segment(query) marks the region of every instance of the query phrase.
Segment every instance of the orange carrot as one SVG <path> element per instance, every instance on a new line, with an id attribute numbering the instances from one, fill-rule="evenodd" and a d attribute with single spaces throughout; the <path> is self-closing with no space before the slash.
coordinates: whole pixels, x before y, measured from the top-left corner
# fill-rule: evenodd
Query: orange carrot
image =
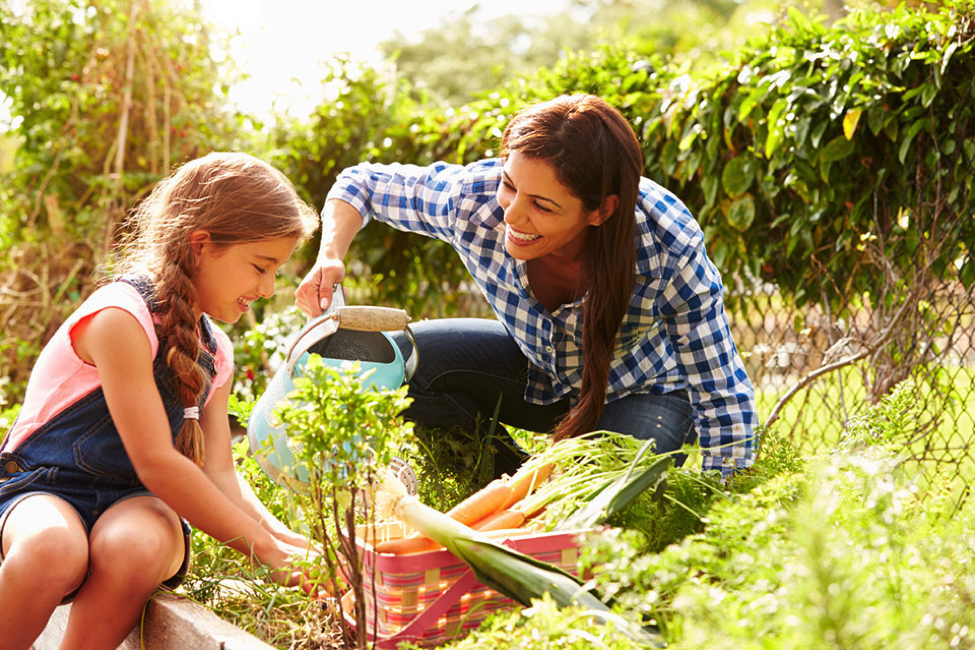
<path id="1" fill-rule="evenodd" d="M 379 553 L 390 553 L 398 555 L 441 549 L 443 547 L 427 537 L 415 533 L 407 537 L 383 541 L 376 544 L 374 549 Z"/>
<path id="2" fill-rule="evenodd" d="M 502 480 L 494 480 L 482 489 L 456 505 L 446 514 L 455 520 L 469 526 L 496 513 L 510 496 L 511 490 Z M 376 543 L 375 551 L 382 553 L 407 554 L 442 548 L 439 544 L 416 532 L 407 537 Z"/>
<path id="3" fill-rule="evenodd" d="M 468 526 L 500 510 L 510 497 L 511 490 L 506 483 L 500 480 L 495 480 L 482 489 L 461 502 L 446 513 L 450 517 Z"/>
<path id="4" fill-rule="evenodd" d="M 483 532 L 504 529 L 517 528 L 523 524 L 525 520 L 524 514 L 518 510 L 514 509 L 506 509 L 497 512 L 474 524 L 472 527 L 476 530 Z"/>
<path id="5" fill-rule="evenodd" d="M 503 507 L 507 509 L 519 502 L 538 487 L 538 485 L 545 481 L 551 473 L 553 469 L 553 463 L 548 463 L 531 470 L 521 469 L 507 481 L 511 489 L 511 495 Z"/>

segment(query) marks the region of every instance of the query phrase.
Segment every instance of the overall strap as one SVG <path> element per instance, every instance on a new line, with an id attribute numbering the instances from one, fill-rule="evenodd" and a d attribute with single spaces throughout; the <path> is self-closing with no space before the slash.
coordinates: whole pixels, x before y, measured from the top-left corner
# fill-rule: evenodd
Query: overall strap
<path id="1" fill-rule="evenodd" d="M 134 287 L 146 303 L 150 313 L 158 313 L 162 311 L 156 299 L 156 294 L 154 286 L 150 278 L 142 275 L 127 275 L 119 277 L 118 281 L 124 282 Z M 202 341 L 211 355 L 215 355 L 217 351 L 217 342 L 212 330 L 212 327 L 206 315 L 202 315 L 198 323 Z"/>

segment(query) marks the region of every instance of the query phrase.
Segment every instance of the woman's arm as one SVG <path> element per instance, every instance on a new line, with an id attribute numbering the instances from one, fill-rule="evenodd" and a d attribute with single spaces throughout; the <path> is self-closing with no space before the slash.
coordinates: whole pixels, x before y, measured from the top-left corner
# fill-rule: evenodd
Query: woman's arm
<path id="1" fill-rule="evenodd" d="M 677 271 L 662 295 L 661 311 L 677 363 L 686 381 L 703 458 L 703 470 L 719 470 L 726 478 L 736 470 L 750 466 L 754 460 L 754 428 L 758 423 L 753 389 L 733 339 L 723 303 L 723 287 L 719 273 L 707 257 L 702 245 L 690 248 L 678 266 Z"/>
<path id="2" fill-rule="evenodd" d="M 500 178 L 500 167 L 498 161 L 485 161 L 466 166 L 437 163 L 425 167 L 399 164 L 362 164 L 343 170 L 328 194 L 322 216 L 323 224 L 320 254 L 315 266 L 303 280 L 296 293 L 296 305 L 309 316 L 319 316 L 330 302 L 332 285 L 340 281 L 345 272 L 341 263 L 356 232 L 373 217 L 398 229 L 448 241 L 453 238 L 455 222 L 465 210 L 473 210 L 488 197 L 493 198 Z M 475 192 L 479 198 L 474 201 L 466 201 Z"/>
<path id="3" fill-rule="evenodd" d="M 355 235 L 362 226 L 363 219 L 357 210 L 347 202 L 336 199 L 328 200 L 322 214 L 322 232 L 320 250 L 315 264 L 296 290 L 296 304 L 301 311 L 312 317 L 321 315 L 331 302 L 332 298 L 333 286 L 341 281 L 344 276 L 344 258 Z"/>
<path id="4" fill-rule="evenodd" d="M 296 584 L 302 581 L 302 573 L 291 569 L 292 557 L 302 554 L 302 550 L 283 543 L 268 532 L 258 520 L 243 510 L 210 480 L 199 466 L 175 449 L 164 407 L 153 376 L 151 347 L 147 335 L 134 316 L 119 308 L 108 308 L 97 313 L 76 328 L 73 342 L 80 357 L 97 367 L 109 410 L 130 460 L 139 478 L 147 488 L 200 530 L 244 554 L 253 556 L 277 569 L 275 578 L 287 584 Z"/>

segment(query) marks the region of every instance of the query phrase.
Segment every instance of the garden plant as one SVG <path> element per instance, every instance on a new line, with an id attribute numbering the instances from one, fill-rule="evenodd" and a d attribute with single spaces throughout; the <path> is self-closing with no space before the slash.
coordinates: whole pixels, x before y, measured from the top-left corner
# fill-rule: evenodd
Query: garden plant
<path id="1" fill-rule="evenodd" d="M 726 300 L 750 374 L 764 377 L 785 344 L 762 356 L 758 333 L 772 322 L 780 343 L 822 342 L 808 367 L 781 373 L 782 385 L 756 380 L 764 426 L 755 466 L 726 482 L 700 471 L 694 448 L 683 466 L 610 436 L 552 448 L 542 432 L 514 431 L 519 443 L 554 471 L 524 502 L 547 508 L 535 524 L 552 530 L 569 521 L 599 531 L 580 540 L 583 585 L 612 615 L 598 616 L 546 594 L 496 614 L 468 636 L 446 644 L 453 648 L 633 648 L 633 625 L 671 648 L 975 649 L 975 507 L 968 488 L 975 472 L 971 441 L 975 214 L 975 2 L 964 0 L 857 8 L 832 25 L 798 8 L 783 9 L 771 27 L 700 70 L 658 55 L 644 43 L 625 40 L 590 51 L 567 51 L 549 66 L 486 90 L 461 105 L 443 106 L 384 70 L 339 56 L 323 81 L 334 93 L 307 119 L 264 124 L 224 106 L 234 71 L 207 50 L 214 37 L 201 19 L 169 2 L 34 0 L 30 22 L 0 1 L 0 89 L 15 120 L 0 140 L 0 163 L 0 362 L 0 432 L 9 430 L 36 354 L 76 301 L 90 293 L 111 263 L 122 217 L 172 165 L 213 149 L 252 149 L 286 172 L 307 200 L 320 207 L 339 170 L 361 161 L 468 162 L 494 154 L 507 119 L 525 104 L 569 92 L 596 93 L 622 110 L 642 141 L 646 175 L 680 195 L 705 230 L 710 255 L 727 281 Z M 401 418 L 405 392 L 364 392 L 356 374 L 312 364 L 293 401 L 279 412 L 290 428 L 296 456 L 314 475 L 307 493 L 282 488 L 263 474 L 244 438 L 235 447 L 235 460 L 269 510 L 322 543 L 319 599 L 260 579 L 262 569 L 195 535 L 193 571 L 181 592 L 277 648 L 296 650 L 366 647 L 339 612 L 341 594 L 356 588 L 356 606 L 367 602 L 369 585 L 339 567 L 357 565 L 355 538 L 374 517 L 374 490 L 391 455 L 402 457 L 417 470 L 420 502 L 442 514 L 489 484 L 490 462 L 481 443 L 411 429 Z M 432 240 L 368 226 L 352 245 L 347 288 L 353 303 L 394 305 L 418 316 L 485 315 L 452 251 Z M 301 320 L 289 296 L 318 246 L 313 241 L 283 273 L 277 299 L 257 306 L 236 342 L 235 424 L 243 427 Z M 639 494 L 613 498 L 642 476 Z M 572 461 L 580 452 L 593 455 L 591 466 Z"/>

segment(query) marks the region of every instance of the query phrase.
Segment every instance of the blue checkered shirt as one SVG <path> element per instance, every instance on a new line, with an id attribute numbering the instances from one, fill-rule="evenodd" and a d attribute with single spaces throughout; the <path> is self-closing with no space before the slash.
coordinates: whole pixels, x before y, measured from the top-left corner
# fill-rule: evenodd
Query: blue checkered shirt
<path id="1" fill-rule="evenodd" d="M 753 432 L 757 419 L 752 388 L 732 338 L 724 307 L 720 274 L 706 255 L 702 230 L 682 203 L 672 194 L 648 179 L 642 179 L 636 213 L 638 232 L 635 287 L 610 369 L 607 402 L 638 393 L 660 394 L 683 389 L 689 392 L 705 470 L 720 470 L 724 476 L 753 463 Z M 525 261 L 513 258 L 505 252 L 503 212 L 495 196 L 502 177 L 502 160 L 491 159 L 464 166 L 439 163 L 430 166 L 362 164 L 342 172 L 327 198 L 341 199 L 355 207 L 363 217 L 363 226 L 373 217 L 400 229 L 436 238 L 452 245 L 502 323 L 530 362 L 526 398 L 529 403 L 549 404 L 567 396 L 578 399 L 583 361 L 581 350 L 584 297 L 551 313 L 534 298 L 529 288 Z"/>

